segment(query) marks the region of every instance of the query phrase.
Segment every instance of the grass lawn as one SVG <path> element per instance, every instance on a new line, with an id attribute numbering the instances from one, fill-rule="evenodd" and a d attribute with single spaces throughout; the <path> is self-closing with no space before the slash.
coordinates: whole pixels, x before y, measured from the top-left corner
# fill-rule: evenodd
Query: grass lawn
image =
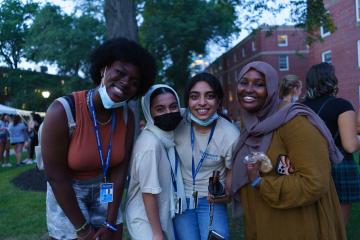
<path id="1" fill-rule="evenodd" d="M 33 240 L 45 239 L 46 234 L 45 203 L 45 193 L 41 192 L 29 192 L 20 190 L 16 188 L 11 184 L 11 180 L 23 172 L 35 167 L 35 165 L 24 165 L 19 167 L 5 168 L 0 168 L 0 240 Z M 360 203 L 354 204 L 347 231 L 349 240 L 355 240 L 360 239 Z M 242 219 L 232 219 L 230 222 L 230 229 L 231 235 L 230 239 L 235 240 L 239 240 L 243 239 Z M 126 232 L 124 239 L 128 239 Z"/>

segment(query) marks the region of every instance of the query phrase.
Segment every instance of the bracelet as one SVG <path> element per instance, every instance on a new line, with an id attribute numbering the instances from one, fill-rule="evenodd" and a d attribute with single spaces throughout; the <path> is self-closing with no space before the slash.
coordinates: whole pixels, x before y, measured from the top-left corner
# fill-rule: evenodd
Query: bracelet
<path id="1" fill-rule="evenodd" d="M 116 232 L 117 230 L 116 226 L 115 226 L 111 224 L 106 221 L 103 223 L 103 226 L 107 228 L 108 230 L 112 232 Z"/>
<path id="2" fill-rule="evenodd" d="M 259 176 L 254 180 L 252 181 L 251 186 L 255 188 L 259 185 L 262 180 L 263 179 Z"/>
<path id="3" fill-rule="evenodd" d="M 75 229 L 76 234 L 77 233 L 85 229 L 88 224 L 88 223 L 86 220 L 85 222 L 82 226 L 77 229 Z"/>

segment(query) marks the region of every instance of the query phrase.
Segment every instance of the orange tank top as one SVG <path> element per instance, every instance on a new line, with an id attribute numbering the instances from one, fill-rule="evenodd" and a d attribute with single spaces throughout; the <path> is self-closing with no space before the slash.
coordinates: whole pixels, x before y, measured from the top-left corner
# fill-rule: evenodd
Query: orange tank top
<path id="1" fill-rule="evenodd" d="M 91 116 L 87 106 L 86 97 L 87 90 L 73 93 L 75 101 L 76 115 L 76 126 L 73 132 L 70 143 L 68 154 L 68 165 L 72 175 L 76 179 L 88 179 L 97 176 L 102 175 L 103 173 L 101 162 L 97 146 L 95 131 L 92 122 Z M 110 168 L 120 164 L 124 160 L 126 128 L 123 117 L 123 108 L 119 109 L 115 109 L 116 113 L 116 126 L 115 131 L 112 136 L 112 148 L 110 160 Z M 106 161 L 107 148 L 110 140 L 110 136 L 112 132 L 112 125 L 111 122 L 105 126 L 99 125 L 99 130 L 101 141 L 104 161 Z"/>

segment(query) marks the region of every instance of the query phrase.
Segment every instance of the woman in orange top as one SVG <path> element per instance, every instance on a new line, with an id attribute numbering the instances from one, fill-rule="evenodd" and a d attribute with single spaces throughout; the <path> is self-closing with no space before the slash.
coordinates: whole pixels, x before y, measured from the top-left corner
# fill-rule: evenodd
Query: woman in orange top
<path id="1" fill-rule="evenodd" d="M 55 239 L 121 239 L 122 231 L 122 218 L 120 210 L 120 205 L 125 178 L 127 174 L 129 159 L 133 143 L 134 127 L 134 115 L 126 106 L 127 101 L 145 93 L 153 82 L 156 75 L 156 65 L 154 59 L 146 50 L 136 43 L 123 38 L 106 41 L 94 51 L 91 57 L 90 73 L 93 81 L 97 87 L 88 91 L 73 92 L 73 96 L 75 108 L 76 126 L 70 137 L 69 133 L 67 119 L 65 111 L 61 103 L 54 101 L 48 110 L 44 121 L 43 132 L 41 141 L 45 172 L 48 179 L 47 202 L 47 222 L 50 238 Z"/>

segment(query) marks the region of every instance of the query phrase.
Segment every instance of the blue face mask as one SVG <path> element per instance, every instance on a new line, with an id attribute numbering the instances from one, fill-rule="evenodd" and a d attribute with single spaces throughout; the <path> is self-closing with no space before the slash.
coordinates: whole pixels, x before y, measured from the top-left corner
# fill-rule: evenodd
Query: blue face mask
<path id="1" fill-rule="evenodd" d="M 298 101 L 299 99 L 299 97 L 297 96 L 292 96 L 291 98 L 291 102 L 294 103 Z"/>
<path id="2" fill-rule="evenodd" d="M 216 113 L 215 113 L 207 119 L 205 120 L 201 120 L 199 119 L 189 112 L 190 117 L 192 121 L 193 121 L 201 126 L 208 126 L 214 122 L 215 120 L 219 119 L 220 116 Z"/>
<path id="3" fill-rule="evenodd" d="M 100 95 L 101 100 L 105 109 L 109 109 L 118 108 L 123 106 L 126 105 L 126 101 L 116 102 L 112 101 L 112 100 L 109 96 L 106 90 L 106 88 L 104 84 L 101 84 L 98 90 Z"/>

